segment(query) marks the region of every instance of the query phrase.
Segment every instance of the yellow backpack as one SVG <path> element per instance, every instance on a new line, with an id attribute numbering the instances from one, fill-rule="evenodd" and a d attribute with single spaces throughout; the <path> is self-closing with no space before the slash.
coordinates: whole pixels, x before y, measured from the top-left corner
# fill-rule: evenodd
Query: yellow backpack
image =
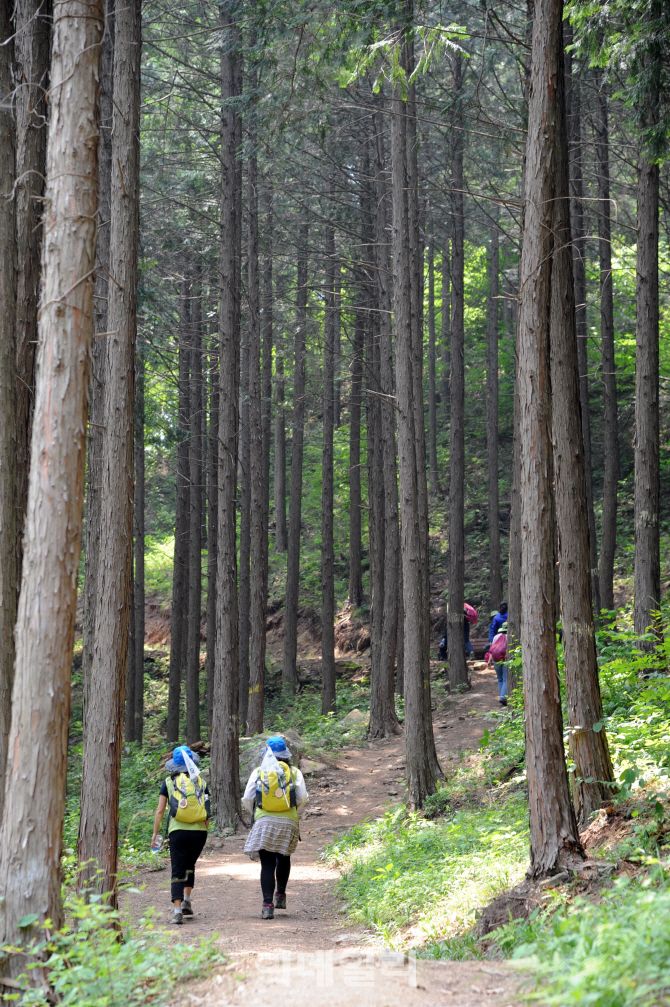
<path id="1" fill-rule="evenodd" d="M 174 817 L 177 821 L 191 824 L 206 820 L 208 816 L 206 805 L 205 785 L 200 775 L 193 782 L 187 773 L 181 773 L 173 780 L 169 778 L 167 782 L 170 795 L 170 817 Z"/>
<path id="2" fill-rule="evenodd" d="M 292 771 L 286 763 L 280 761 L 278 764 L 280 772 L 264 770 L 260 767 L 257 771 L 256 797 L 255 802 L 256 806 L 269 813 L 285 812 L 297 806 L 295 787 L 295 771 Z"/>

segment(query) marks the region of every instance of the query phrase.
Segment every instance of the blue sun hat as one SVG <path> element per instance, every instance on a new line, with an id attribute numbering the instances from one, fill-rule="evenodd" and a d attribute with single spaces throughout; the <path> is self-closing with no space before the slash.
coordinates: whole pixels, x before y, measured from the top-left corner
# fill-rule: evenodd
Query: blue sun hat
<path id="1" fill-rule="evenodd" d="M 170 773 L 183 771 L 186 767 L 186 761 L 184 755 L 184 751 L 195 765 L 199 766 L 200 762 L 200 758 L 198 754 L 194 752 L 187 746 L 176 746 L 173 752 L 172 758 L 167 761 L 164 768 Z"/>
<path id="2" fill-rule="evenodd" d="M 279 736 L 270 736 L 267 741 L 267 747 L 277 759 L 287 759 L 291 758 L 291 753 L 287 746 L 283 737 Z"/>

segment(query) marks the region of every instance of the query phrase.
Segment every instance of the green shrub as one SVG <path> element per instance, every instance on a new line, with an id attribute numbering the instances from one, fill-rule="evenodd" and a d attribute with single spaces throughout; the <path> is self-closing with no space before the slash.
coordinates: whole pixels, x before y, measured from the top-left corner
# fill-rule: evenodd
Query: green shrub
<path id="1" fill-rule="evenodd" d="M 626 878 L 619 879 L 611 891 L 606 891 L 598 904 L 576 899 L 572 907 L 558 911 L 532 940 L 516 947 L 513 956 L 534 972 L 539 984 L 533 995 L 539 1002 L 556 1007 L 647 1007 L 666 1002 L 670 985 L 670 897 L 662 873 L 638 883 Z"/>
<path id="2" fill-rule="evenodd" d="M 193 945 L 181 946 L 177 955 L 167 933 L 157 930 L 150 915 L 141 920 L 137 928 L 124 927 L 119 913 L 100 903 L 100 897 L 94 895 L 90 902 L 75 897 L 65 905 L 70 922 L 52 936 L 45 928 L 45 936 L 30 945 L 25 973 L 19 980 L 19 992 L 5 993 L 2 1000 L 15 1002 L 20 1007 L 51 1005 L 54 1001 L 75 1007 L 139 1007 L 148 1003 L 158 1007 L 174 997 L 176 987 L 182 988 L 207 968 L 225 961 L 209 936 Z M 44 977 L 47 985 L 33 986 L 35 970 Z M 5 946 L 2 950 L 10 953 L 12 948 Z"/>
<path id="3" fill-rule="evenodd" d="M 357 825 L 347 835 L 328 847 L 325 855 L 328 862 L 339 867 L 344 873 L 337 890 L 352 917 L 371 926 L 388 944 L 405 946 L 438 942 L 471 928 L 474 911 L 519 881 L 526 867 L 528 852 L 527 812 L 524 797 L 516 792 L 506 801 L 482 807 L 458 811 L 447 820 L 429 821 L 400 808 L 374 821 Z"/>

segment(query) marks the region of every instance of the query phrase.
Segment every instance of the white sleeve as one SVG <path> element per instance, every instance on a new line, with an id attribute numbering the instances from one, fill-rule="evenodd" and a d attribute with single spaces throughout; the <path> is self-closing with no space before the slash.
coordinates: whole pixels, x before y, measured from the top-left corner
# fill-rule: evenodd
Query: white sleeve
<path id="1" fill-rule="evenodd" d="M 257 776 L 257 769 L 254 769 L 249 778 L 242 800 L 243 805 L 250 813 L 253 811 L 256 788 Z"/>
<path id="2" fill-rule="evenodd" d="M 296 793 L 297 808 L 299 810 L 307 804 L 309 797 L 303 775 L 298 768 L 296 771 L 295 787 Z"/>

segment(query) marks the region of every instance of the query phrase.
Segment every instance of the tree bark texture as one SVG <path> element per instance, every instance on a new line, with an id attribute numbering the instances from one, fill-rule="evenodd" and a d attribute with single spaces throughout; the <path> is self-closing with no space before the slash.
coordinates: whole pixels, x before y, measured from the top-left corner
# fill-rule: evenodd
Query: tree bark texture
<path id="1" fill-rule="evenodd" d="M 207 706 L 208 726 L 211 738 L 214 688 L 215 654 L 216 650 L 216 589 L 217 567 L 218 529 L 219 406 L 220 388 L 220 378 L 218 364 L 218 349 L 210 345 L 209 364 L 209 383 L 210 387 L 209 404 L 208 459 L 207 503 L 208 507 L 207 568 L 208 587 L 207 606 L 207 627 L 206 631 L 207 645 L 206 665 L 207 675 Z"/>
<path id="2" fill-rule="evenodd" d="M 450 366 L 451 325 L 451 270 L 449 241 L 447 240 L 444 245 L 442 253 L 441 294 L 441 341 L 440 345 L 441 361 L 441 405 L 442 421 L 445 428 L 449 425 L 450 408 L 449 402 Z"/>
<path id="3" fill-rule="evenodd" d="M 438 468 L 437 459 L 437 417 L 436 386 L 436 339 L 435 316 L 435 278 L 434 245 L 432 235 L 428 245 L 428 270 L 429 280 L 428 303 L 429 366 L 429 392 L 428 396 L 429 430 L 429 465 L 431 494 L 436 497 L 439 492 Z"/>
<path id="4" fill-rule="evenodd" d="M 192 292 L 191 325 L 191 360 L 189 406 L 189 471 L 188 598 L 186 682 L 187 720 L 187 744 L 200 740 L 200 645 L 202 586 L 202 494 L 203 470 L 202 447 L 203 379 L 202 354 L 202 289 L 200 279 L 201 270 L 198 266 L 197 273 L 198 279 L 194 284 Z"/>
<path id="5" fill-rule="evenodd" d="M 83 743 L 81 805 L 78 846 L 79 862 L 95 861 L 79 877 L 100 892 L 110 892 L 110 903 L 116 905 L 118 846 L 118 807 L 122 735 L 131 603 L 135 353 L 137 314 L 137 271 L 139 247 L 139 130 L 141 38 L 140 0 L 131 0 L 127 5 L 118 7 L 115 16 L 114 72 L 114 119 L 112 145 L 110 272 L 114 280 L 108 287 L 107 386 L 102 461 L 100 550 L 97 579 L 98 590 L 86 727 Z"/>
<path id="6" fill-rule="evenodd" d="M 608 610 L 614 610 L 613 580 L 617 533 L 618 485 L 619 464 L 618 425 L 612 271 L 608 107 L 608 99 L 600 76 L 600 85 L 597 96 L 596 133 L 596 154 L 598 177 L 598 221 L 600 289 L 601 350 L 604 402 L 603 483 L 601 537 L 599 564 L 599 577 L 602 607 Z"/>
<path id="7" fill-rule="evenodd" d="M 519 350 L 518 319 L 517 314 L 517 333 L 516 342 L 517 348 L 516 371 L 514 386 L 513 425 L 513 451 L 510 510 L 510 536 L 508 560 L 508 654 L 512 652 L 520 643 L 521 639 L 521 463 L 519 374 L 518 354 Z M 507 688 L 508 696 L 512 696 L 518 684 L 513 666 L 508 663 L 507 680 Z"/>
<path id="8" fill-rule="evenodd" d="M 221 222 L 219 352 L 220 379 L 219 421 L 218 517 L 216 642 L 213 699 L 212 736 L 212 793 L 219 827 L 236 826 L 240 818 L 239 769 L 239 679 L 236 510 L 240 337 L 240 313 L 238 276 L 241 251 L 240 175 L 238 168 L 239 115 L 229 102 L 222 106 L 221 135 Z M 235 98 L 241 91 L 241 29 L 236 22 L 237 4 L 228 0 L 220 7 L 220 24 L 226 44 L 221 49 L 221 85 L 223 99 Z"/>
<path id="9" fill-rule="evenodd" d="M 251 594 L 250 563 L 251 541 L 251 483 L 250 476 L 251 454 L 249 419 L 250 415 L 249 402 L 249 329 L 246 325 L 242 332 L 241 341 L 240 403 L 239 457 L 238 464 L 240 515 L 239 520 L 239 569 L 238 573 L 239 621 L 239 665 L 240 719 L 242 726 L 246 725 L 248 717 L 249 691 L 250 600 Z"/>
<path id="10" fill-rule="evenodd" d="M 502 587 L 500 541 L 498 461 L 498 349 L 499 327 L 499 231 L 495 226 L 491 233 L 490 255 L 488 265 L 487 330 L 487 387 L 486 410 L 487 437 L 489 565 L 490 606 L 497 609 L 502 601 Z"/>
<path id="11" fill-rule="evenodd" d="M 393 248 L 393 279 L 394 317 L 396 340 L 396 370 L 398 422 L 398 451 L 401 524 L 402 594 L 404 606 L 403 646 L 406 754 L 408 797 L 411 806 L 421 807 L 426 797 L 434 788 L 424 723 L 424 649 L 423 572 L 421 568 L 421 533 L 417 473 L 412 342 L 407 177 L 406 122 L 404 103 L 396 89 L 392 101 L 391 142 L 393 216 L 392 244 Z"/>
<path id="12" fill-rule="evenodd" d="M 62 925 L 61 886 L 61 857 L 66 788 L 67 735 L 69 722 L 71 669 L 83 511 L 87 399 L 93 329 L 93 278 L 96 236 L 98 107 L 103 7 L 69 0 L 55 7 L 52 40 L 52 72 L 42 270 L 42 292 L 38 336 L 38 363 L 23 565 L 16 634 L 16 670 L 0 849 L 0 887 L 4 896 L 0 921 L 1 943 L 23 944 L 27 933 L 16 925 L 24 915 L 36 914 L 40 923 L 50 917 L 54 929 Z M 23 958 L 9 964 L 9 971 L 24 971 Z"/>
<path id="13" fill-rule="evenodd" d="M 361 472 L 361 414 L 363 367 L 363 351 L 365 340 L 366 312 L 360 306 L 355 315 L 353 349 L 351 371 L 349 461 L 349 601 L 353 609 L 359 609 L 363 600 L 362 569 Z M 358 275 L 359 299 L 362 295 L 362 277 Z"/>
<path id="14" fill-rule="evenodd" d="M 179 441 L 177 455 L 177 485 L 175 515 L 175 534 L 171 612 L 171 636 L 166 737 L 167 743 L 179 742 L 180 722 L 181 683 L 187 634 L 188 572 L 188 552 L 190 485 L 189 439 L 190 405 L 190 283 L 183 279 L 180 284 L 179 305 L 178 387 L 179 411 Z"/>
<path id="15" fill-rule="evenodd" d="M 17 274 L 16 318 L 17 428 L 17 460 L 19 527 L 18 532 L 22 535 L 27 502 L 28 476 L 35 376 L 34 366 L 37 341 L 44 182 L 46 171 L 47 109 L 47 92 L 49 83 L 50 41 L 52 10 L 51 0 L 19 0 L 14 4 L 15 54 L 16 190 L 15 194 Z"/>
<path id="16" fill-rule="evenodd" d="M 13 86 L 12 3 L 8 0 L 0 5 L 0 94 L 4 97 L 0 109 L 0 255 L 0 299 L 2 306 L 0 317 L 0 791 L 3 787 L 8 754 L 7 747 L 11 723 L 11 700 L 14 677 L 15 646 L 14 640 L 18 595 L 18 566 L 17 543 L 19 528 L 17 469 L 17 453 L 16 308 L 17 284 L 16 203 L 11 197 L 15 179 L 16 153 L 16 128 L 11 106 L 4 98 L 12 92 Z M 3 799 L 0 793 L 0 819 Z"/>
<path id="17" fill-rule="evenodd" d="M 580 389 L 573 281 L 573 250 L 571 246 L 567 132 L 562 102 L 556 113 L 556 151 L 554 157 L 555 188 L 553 222 L 554 249 L 551 271 L 550 345 L 555 506 L 559 540 L 558 560 L 569 733 L 569 751 L 576 768 L 572 780 L 572 796 L 578 821 L 585 826 L 591 816 L 612 793 L 606 782 L 613 780 L 613 770 L 605 731 L 594 732 L 593 725 L 602 720 L 603 711 L 599 685 L 591 585 L 591 564 L 584 440 L 581 426 Z"/>
<path id="18" fill-rule="evenodd" d="M 450 475 L 449 498 L 449 584 L 448 639 L 449 679 L 452 689 L 469 684 L 463 637 L 464 574 L 464 492 L 465 470 L 464 414 L 465 404 L 464 333 L 464 243 L 463 144 L 457 133 L 452 156 L 452 209 L 453 231 L 452 270 L 452 308 L 450 370 Z M 458 54 L 452 57 L 453 88 L 458 97 L 462 86 L 462 57 Z"/>
<path id="19" fill-rule="evenodd" d="M 423 381 L 424 375 L 423 342 L 424 261 L 420 227 L 417 113 L 415 85 L 409 84 L 406 105 L 406 154 L 410 284 L 410 318 L 412 349 L 412 370 L 415 437 L 415 461 L 417 472 L 417 492 L 419 527 L 422 610 L 421 636 L 423 683 L 423 717 L 422 722 L 425 738 L 424 744 L 431 778 L 435 780 L 442 775 L 437 757 L 432 727 L 430 669 L 430 572 L 428 490 L 426 464 L 425 420 Z M 415 66 L 413 42 L 409 38 L 406 47 L 406 65 L 411 74 Z"/>
<path id="20" fill-rule="evenodd" d="M 292 427 L 291 476 L 289 506 L 289 527 L 284 628 L 284 645 L 282 671 L 282 687 L 289 692 L 295 692 L 297 688 L 297 624 L 299 599 L 302 489 L 304 439 L 307 301 L 308 296 L 307 255 L 308 223 L 302 222 L 299 229 L 296 308 L 295 353 L 293 392 L 294 401 Z"/>
<path id="21" fill-rule="evenodd" d="M 371 681 L 370 723 L 368 735 L 371 739 L 398 733 L 399 725 L 395 710 L 395 693 L 394 684 L 399 615 L 399 558 L 400 548 L 398 514 L 398 494 L 395 421 L 392 324 L 391 271 L 388 218 L 388 195 L 385 175 L 386 163 L 381 116 L 376 113 L 373 119 L 376 142 L 375 215 L 375 250 L 377 293 L 379 312 L 379 359 L 380 403 L 379 411 L 383 497 L 383 605 L 378 667 L 378 682 Z"/>
<path id="22" fill-rule="evenodd" d="M 261 733 L 263 729 L 266 634 L 266 579 L 265 544 L 267 537 L 267 521 L 265 517 L 265 475 L 264 468 L 261 331 L 259 257 L 258 186 L 256 156 L 251 155 L 248 167 L 248 287 L 249 309 L 249 415 L 251 539 L 250 550 L 251 589 L 250 594 L 250 640 L 248 730 L 249 734 Z"/>
<path id="23" fill-rule="evenodd" d="M 105 0 L 105 25 L 101 66 L 100 131 L 98 150 L 99 193 L 94 304 L 94 324 L 96 336 L 92 348 L 91 386 L 89 392 L 89 418 L 87 466 L 85 573 L 83 605 L 83 641 L 82 664 L 83 707 L 83 729 L 85 734 L 91 666 L 95 629 L 96 607 L 98 598 L 97 583 L 100 537 L 103 433 L 104 429 L 108 318 L 109 251 L 110 237 L 113 95 L 113 74 L 114 0 Z"/>
<path id="24" fill-rule="evenodd" d="M 635 425 L 635 481 L 634 622 L 635 632 L 640 635 L 657 626 L 661 595 L 660 572 L 659 499 L 659 309 L 658 263 L 659 166 L 651 162 L 643 149 L 638 164 L 637 215 L 636 324 Z"/>
<path id="25" fill-rule="evenodd" d="M 598 566 L 597 539 L 593 493 L 591 435 L 587 342 L 588 333 L 586 311 L 586 271 L 583 208 L 582 157 L 580 92 L 579 84 L 573 73 L 572 53 L 566 49 L 565 55 L 566 73 L 566 104 L 569 168 L 569 208 L 572 239 L 576 337 L 582 434 L 583 440 L 583 458 L 588 525 L 590 569 L 593 611 L 598 619 L 601 605 Z M 564 42 L 567 47 L 572 41 L 572 27 L 566 22 L 564 26 Z"/>
<path id="26" fill-rule="evenodd" d="M 582 853 L 569 789 L 563 747 L 561 704 L 555 638 L 552 471 L 550 346 L 549 342 L 552 289 L 553 225 L 556 201 L 565 203 L 566 192 L 557 190 L 557 161 L 563 111 L 562 0 L 535 0 L 532 36 L 531 75 L 524 189 L 525 216 L 520 275 L 518 374 L 520 408 L 522 591 L 521 632 L 531 843 L 530 877 L 544 876 L 571 862 Z"/>
<path id="27" fill-rule="evenodd" d="M 333 511 L 334 455 L 333 435 L 334 431 L 334 382 L 335 298 L 334 291 L 336 266 L 334 232 L 329 224 L 325 233 L 326 278 L 324 294 L 325 316 L 324 331 L 323 396 L 323 438 L 321 504 L 321 574 L 322 678 L 321 705 L 323 716 L 335 711 L 336 698 L 335 649 L 334 630 L 335 608 Z"/>
<path id="28" fill-rule="evenodd" d="M 145 359 L 140 351 L 136 358 L 134 463 L 135 467 L 135 485 L 133 519 L 134 525 L 134 577 L 133 594 L 135 616 L 134 683 L 134 708 L 133 715 L 134 725 L 133 740 L 141 744 L 143 739 L 144 713 L 144 648 L 145 626 L 145 452 L 144 445 L 145 423 Z"/>
<path id="29" fill-rule="evenodd" d="M 265 670 L 266 621 L 269 569 L 269 518 L 270 496 L 270 458 L 272 431 L 273 350 L 273 196 L 271 186 L 266 186 L 263 232 L 263 258 L 262 363 L 261 379 L 262 389 L 261 427 L 262 441 L 261 499 L 262 505 L 262 534 L 260 540 L 262 551 L 263 616 L 262 632 L 263 660 L 263 675 Z"/>
<path id="30" fill-rule="evenodd" d="M 275 404 L 274 427 L 274 507 L 275 529 L 275 548 L 278 553 L 287 551 L 288 537 L 286 514 L 286 438 L 284 357 L 286 341 L 280 327 L 277 335 L 275 367 L 274 400 Z"/>

